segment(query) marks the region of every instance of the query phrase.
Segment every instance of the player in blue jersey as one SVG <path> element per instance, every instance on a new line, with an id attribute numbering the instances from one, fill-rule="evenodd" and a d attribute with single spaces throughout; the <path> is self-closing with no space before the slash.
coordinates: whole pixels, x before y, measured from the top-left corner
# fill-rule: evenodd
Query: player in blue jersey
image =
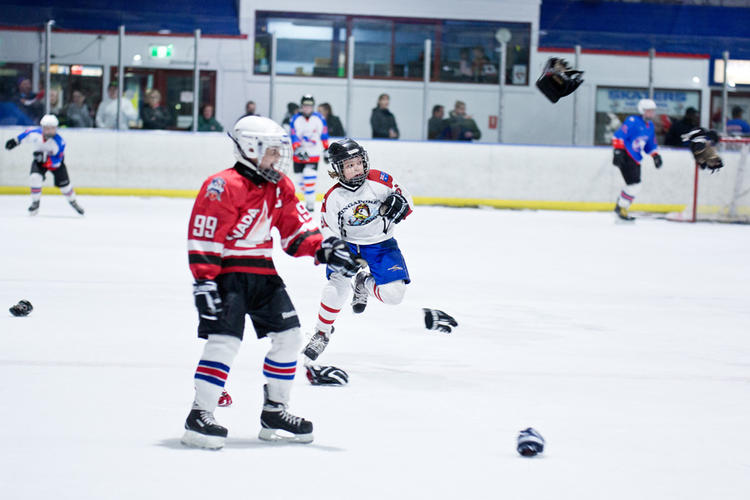
<path id="1" fill-rule="evenodd" d="M 652 156 L 656 168 L 662 168 L 662 159 L 657 150 L 657 145 L 654 138 L 654 125 L 653 120 L 656 108 L 655 102 L 650 99 L 641 99 L 638 104 L 639 115 L 628 116 L 620 128 L 614 133 L 613 142 L 614 151 L 613 164 L 619 168 L 626 185 L 621 191 L 616 203 L 614 211 L 621 220 L 631 221 L 635 219 L 628 214 L 628 209 L 641 188 L 641 162 L 644 154 Z"/>
<path id="2" fill-rule="evenodd" d="M 30 185 L 32 202 L 28 209 L 30 215 L 37 215 L 39 208 L 43 182 L 46 176 L 47 172 L 51 172 L 54 178 L 54 185 L 59 188 L 70 204 L 79 214 L 83 215 L 85 210 L 76 202 L 76 196 L 69 178 L 64 160 L 65 142 L 57 132 L 58 120 L 54 115 L 48 114 L 42 117 L 40 121 L 40 127 L 31 127 L 16 137 L 9 139 L 5 145 L 6 150 L 11 150 L 23 142 L 31 142 L 34 148 L 30 176 Z"/>

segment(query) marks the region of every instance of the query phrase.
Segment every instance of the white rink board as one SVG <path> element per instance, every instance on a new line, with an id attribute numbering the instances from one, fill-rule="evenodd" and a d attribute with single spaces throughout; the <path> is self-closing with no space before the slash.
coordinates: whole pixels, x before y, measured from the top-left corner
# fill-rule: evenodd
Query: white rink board
<path id="1" fill-rule="evenodd" d="M 750 432 L 746 423 L 750 410 L 750 312 L 748 298 L 750 233 L 745 226 L 710 224 L 685 225 L 650 219 L 627 226 L 614 224 L 611 214 L 484 210 L 419 207 L 396 231 L 412 277 L 404 303 L 394 308 L 372 303 L 361 317 L 343 311 L 333 340 L 320 360 L 348 370 L 352 384 L 343 388 L 312 388 L 301 375 L 295 382 L 290 410 L 315 422 L 314 444 L 275 446 L 257 440 L 261 402 L 261 363 L 269 343 L 255 340 L 250 330 L 230 375 L 228 387 L 236 404 L 217 411 L 217 419 L 231 430 L 226 448 L 218 453 L 183 449 L 178 442 L 192 396 L 192 376 L 203 345 L 195 336 L 196 320 L 186 255 L 186 225 L 192 202 L 186 199 L 79 197 L 88 214 L 78 218 L 61 196 L 44 196 L 38 217 L 26 217 L 27 197 L 1 196 L 0 301 L 3 311 L 23 297 L 36 307 L 27 319 L 0 312 L 0 399 L 5 403 L 0 428 L 0 482 L 3 499 L 131 500 L 137 498 L 381 499 L 385 498 L 557 500 L 708 499 L 745 500 L 750 489 Z M 307 333 L 312 327 L 324 278 L 309 258 L 293 259 L 279 252 L 276 260 Z M 515 453 L 516 433 L 532 425 L 549 441 L 544 457 L 524 460 Z M 421 306 L 441 308 L 455 316 L 461 325 L 451 336 L 427 331 L 421 322 Z"/>

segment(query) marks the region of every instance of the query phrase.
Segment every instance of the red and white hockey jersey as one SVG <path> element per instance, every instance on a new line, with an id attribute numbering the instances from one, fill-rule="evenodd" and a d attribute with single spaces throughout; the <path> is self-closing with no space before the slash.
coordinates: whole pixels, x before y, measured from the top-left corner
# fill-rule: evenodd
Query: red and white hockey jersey
<path id="1" fill-rule="evenodd" d="M 277 274 L 272 259 L 273 241 L 270 230 L 275 227 L 278 231 L 284 251 L 293 257 L 312 256 L 321 247 L 322 236 L 305 207 L 295 196 L 295 188 L 291 180 L 285 176 L 276 184 L 263 181 L 257 184 L 241 175 L 234 167 L 210 176 L 202 186 L 194 204 L 188 230 L 188 251 L 190 268 L 195 280 L 210 280 L 221 274 L 236 272 L 243 273 L 271 275 Z"/>
<path id="2" fill-rule="evenodd" d="M 385 172 L 371 169 L 362 185 L 356 191 L 350 191 L 337 182 L 326 194 L 323 201 L 321 212 L 321 228 L 325 237 L 334 235 L 350 243 L 368 245 L 381 242 L 393 237 L 394 224 L 390 221 L 379 215 L 379 208 L 383 201 L 392 193 L 399 193 L 406 198 L 409 204 L 409 209 L 406 216 L 412 213 L 413 202 L 410 194 L 396 182 L 394 178 Z"/>

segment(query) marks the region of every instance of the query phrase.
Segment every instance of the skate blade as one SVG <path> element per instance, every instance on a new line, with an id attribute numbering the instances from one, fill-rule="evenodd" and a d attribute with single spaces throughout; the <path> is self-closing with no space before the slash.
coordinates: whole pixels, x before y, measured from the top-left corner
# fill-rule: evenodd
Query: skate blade
<path id="1" fill-rule="evenodd" d="M 190 447 L 208 449 L 219 449 L 223 448 L 226 438 L 219 436 L 208 436 L 191 430 L 187 430 L 181 439 L 181 443 L 186 446 Z"/>
<path id="2" fill-rule="evenodd" d="M 306 357 L 313 361 L 317 359 L 319 355 L 320 354 L 311 349 L 306 349 L 303 353 Z"/>
<path id="3" fill-rule="evenodd" d="M 626 220 L 616 216 L 615 220 L 615 224 L 622 225 L 631 225 L 635 223 L 635 218 Z"/>
<path id="4" fill-rule="evenodd" d="M 313 433 L 303 434 L 294 434 L 278 429 L 261 428 L 259 435 L 259 439 L 270 442 L 279 442 L 277 443 L 285 442 L 307 444 L 313 441 Z"/>

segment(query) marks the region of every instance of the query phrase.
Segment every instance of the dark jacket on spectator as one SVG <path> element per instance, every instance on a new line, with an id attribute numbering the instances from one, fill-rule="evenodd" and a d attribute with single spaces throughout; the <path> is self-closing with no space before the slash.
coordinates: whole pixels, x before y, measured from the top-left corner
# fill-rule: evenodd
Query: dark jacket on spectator
<path id="1" fill-rule="evenodd" d="M 338 137 L 345 137 L 345 132 L 342 124 L 338 116 L 333 115 L 329 115 L 326 119 L 328 130 L 329 136 Z"/>
<path id="2" fill-rule="evenodd" d="M 428 120 L 428 140 L 439 140 L 446 139 L 450 132 L 448 122 L 448 120 L 441 118 L 433 117 Z"/>
<path id="3" fill-rule="evenodd" d="M 457 115 L 451 110 L 449 119 L 447 120 L 450 131 L 449 138 L 453 140 L 460 140 L 467 141 L 476 140 L 481 137 L 481 132 L 473 119 Z M 468 138 L 464 135 L 467 131 L 472 132 L 472 137 Z"/>
<path id="4" fill-rule="evenodd" d="M 172 120 L 171 116 L 165 106 L 159 106 L 155 108 L 147 105 L 141 109 L 141 118 L 143 121 L 143 129 L 165 129 L 172 124 Z"/>
<path id="5" fill-rule="evenodd" d="M 389 135 L 389 130 L 392 129 L 397 133 L 397 139 L 400 134 L 396 123 L 395 116 L 387 109 L 383 109 L 376 106 L 372 111 L 370 121 L 372 129 L 372 134 L 373 138 L 391 138 Z"/>
<path id="6" fill-rule="evenodd" d="M 70 127 L 93 127 L 93 120 L 89 108 L 85 103 L 79 106 L 74 103 L 70 103 L 66 108 L 65 113 L 65 124 Z"/>
<path id="7" fill-rule="evenodd" d="M 666 135 L 664 141 L 664 145 L 680 147 L 689 147 L 689 142 L 682 142 L 681 136 L 686 133 L 698 128 L 689 118 L 683 118 L 673 123 Z"/>
<path id="8" fill-rule="evenodd" d="M 222 125 L 213 117 L 207 120 L 201 115 L 199 115 L 198 120 L 198 131 L 203 132 L 209 132 L 213 131 L 218 132 L 224 131 Z"/>

